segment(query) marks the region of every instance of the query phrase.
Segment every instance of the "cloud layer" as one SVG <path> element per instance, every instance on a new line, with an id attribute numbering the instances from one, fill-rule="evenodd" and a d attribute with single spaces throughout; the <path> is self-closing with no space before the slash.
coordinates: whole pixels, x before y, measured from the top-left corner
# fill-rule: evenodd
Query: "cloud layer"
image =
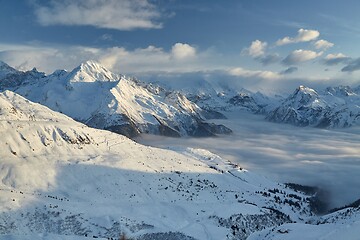
<path id="1" fill-rule="evenodd" d="M 49 47 L 39 46 L 22 46 L 0 45 L 0 49 L 7 49 L 0 52 L 0 59 L 21 70 L 28 70 L 36 67 L 40 70 L 50 73 L 59 68 L 69 69 L 70 70 L 79 64 L 90 59 L 98 61 L 108 68 L 117 72 L 126 73 L 130 73 L 152 71 L 177 71 L 179 72 L 199 70 L 201 62 L 205 62 L 207 55 L 206 51 L 198 54 L 195 47 L 185 43 L 175 43 L 169 51 L 153 46 L 149 46 L 145 48 L 140 48 L 132 50 L 128 50 L 122 47 L 98 48 L 93 48 L 81 46 L 53 46 Z"/>
<path id="2" fill-rule="evenodd" d="M 360 128 L 353 127 L 351 131 L 341 130 L 335 131 L 312 128 L 300 128 L 289 125 L 266 122 L 261 115 L 254 115 L 245 111 L 238 111 L 233 113 L 227 113 L 227 119 L 218 122 L 231 128 L 234 132 L 231 136 L 220 137 L 215 139 L 174 139 L 161 137 L 145 136 L 140 142 L 155 146 L 167 147 L 172 146 L 200 148 L 207 149 L 243 167 L 274 180 L 282 182 L 292 182 L 312 186 L 317 186 L 330 191 L 329 201 L 332 207 L 339 207 L 354 201 L 360 198 L 360 181 L 356 181 L 360 170 L 358 141 L 360 132 Z"/>
<path id="3" fill-rule="evenodd" d="M 162 24 L 156 21 L 161 17 L 160 13 L 153 4 L 151 4 L 146 0 L 73 0 L 51 0 L 47 6 L 43 6 L 37 5 L 35 12 L 38 22 L 44 26 L 53 25 L 69 25 L 92 26 L 102 28 L 122 30 L 142 29 L 161 28 Z"/>

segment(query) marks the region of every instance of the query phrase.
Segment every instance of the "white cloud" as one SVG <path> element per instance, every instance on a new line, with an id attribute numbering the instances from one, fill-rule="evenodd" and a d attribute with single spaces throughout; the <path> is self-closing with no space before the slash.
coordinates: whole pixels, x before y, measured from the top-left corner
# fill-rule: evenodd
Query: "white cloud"
<path id="1" fill-rule="evenodd" d="M 171 52 L 174 58 L 177 59 L 185 59 L 192 58 L 196 56 L 196 49 L 188 44 L 181 43 L 177 43 L 173 45 Z"/>
<path id="2" fill-rule="evenodd" d="M 287 65 L 291 65 L 296 64 L 314 59 L 322 55 L 324 53 L 322 52 L 316 53 L 318 52 L 307 50 L 299 49 L 290 53 L 282 62 Z"/>
<path id="3" fill-rule="evenodd" d="M 162 27 L 161 23 L 155 22 L 162 16 L 153 4 L 149 3 L 148 0 L 75 0 L 50 0 L 47 6 L 41 5 L 36 5 L 35 13 L 39 23 L 46 26 L 51 25 L 73 25 L 94 26 L 99 28 L 103 28 L 123 30 L 130 30 L 139 28 L 148 29 Z"/>
<path id="4" fill-rule="evenodd" d="M 279 46 L 292 43 L 305 42 L 311 41 L 316 39 L 318 38 L 320 34 L 319 31 L 315 30 L 300 29 L 298 30 L 298 34 L 297 36 L 293 38 L 288 36 L 283 38 L 284 39 L 279 39 L 275 44 Z"/>
<path id="5" fill-rule="evenodd" d="M 317 41 L 314 44 L 315 48 L 318 49 L 326 49 L 330 48 L 334 46 L 334 44 L 328 41 L 322 39 Z"/>
<path id="6" fill-rule="evenodd" d="M 256 40 L 252 42 L 249 48 L 245 49 L 245 52 L 250 56 L 254 58 L 257 58 L 265 55 L 265 51 L 267 46 L 267 43 L 259 40 Z"/>

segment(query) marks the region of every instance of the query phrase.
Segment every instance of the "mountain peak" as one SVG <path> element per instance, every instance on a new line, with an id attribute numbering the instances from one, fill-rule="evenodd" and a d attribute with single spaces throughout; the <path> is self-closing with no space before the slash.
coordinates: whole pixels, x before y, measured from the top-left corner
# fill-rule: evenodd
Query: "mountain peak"
<path id="1" fill-rule="evenodd" d="M 120 75 L 115 74 L 113 73 L 97 62 L 92 60 L 89 60 L 81 64 L 70 73 L 69 79 L 71 83 L 78 82 L 98 82 L 96 81 L 105 82 L 110 82 L 117 81 L 120 79 Z"/>
<path id="2" fill-rule="evenodd" d="M 80 68 L 83 69 L 103 69 L 104 67 L 98 62 L 94 60 L 88 60 L 84 62 L 79 65 Z"/>
<path id="3" fill-rule="evenodd" d="M 308 90 L 312 91 L 316 91 L 315 90 L 306 86 L 302 85 L 300 85 L 297 89 L 297 90 L 302 91 L 310 91 Z"/>
<path id="4" fill-rule="evenodd" d="M 307 87 L 303 85 L 299 85 L 301 86 L 297 87 L 292 96 L 296 96 L 300 94 L 303 95 L 318 96 L 318 94 L 314 89 Z"/>

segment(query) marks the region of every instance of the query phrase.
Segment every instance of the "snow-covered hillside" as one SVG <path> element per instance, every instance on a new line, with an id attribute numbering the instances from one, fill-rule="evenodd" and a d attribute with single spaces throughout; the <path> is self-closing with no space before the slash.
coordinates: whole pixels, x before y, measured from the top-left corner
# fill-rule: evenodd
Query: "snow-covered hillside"
<path id="1" fill-rule="evenodd" d="M 102 129 L 106 129 L 129 136 L 134 136 L 140 133 L 149 133 L 170 136 L 213 136 L 217 134 L 231 133 L 231 129 L 206 122 L 206 112 L 179 93 L 169 93 L 164 91 L 154 92 L 152 87 L 142 84 L 135 80 L 121 75 L 114 74 L 100 65 L 92 61 L 87 61 L 69 73 L 63 70 L 59 70 L 48 76 L 38 73 L 34 70 L 26 73 L 17 71 L 3 63 L 4 72 L 0 74 L 0 88 L 13 90 L 31 100 L 45 105 L 54 110 L 65 114 L 90 126 Z M 29 75 L 33 78 L 25 77 Z"/>
<path id="2" fill-rule="evenodd" d="M 149 147 L 138 144 L 123 136 L 106 131 L 93 129 L 38 104 L 33 103 L 10 91 L 6 91 L 0 94 L 0 122 L 1 126 L 0 157 L 0 233 L 4 236 L 19 236 L 23 239 L 35 236 L 39 238 L 52 239 L 62 235 L 85 237 L 117 238 L 122 233 L 138 239 L 244 239 L 253 232 L 266 228 L 292 222 L 303 222 L 315 218 L 309 207 L 309 196 L 292 190 L 281 184 L 276 183 L 241 168 L 205 150 L 186 148 L 166 150 Z"/>

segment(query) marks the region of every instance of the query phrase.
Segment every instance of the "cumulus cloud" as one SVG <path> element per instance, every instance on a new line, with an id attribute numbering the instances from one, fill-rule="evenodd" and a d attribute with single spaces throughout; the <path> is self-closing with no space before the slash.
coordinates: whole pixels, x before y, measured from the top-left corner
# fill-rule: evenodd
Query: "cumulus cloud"
<path id="1" fill-rule="evenodd" d="M 39 23 L 45 26 L 52 25 L 69 25 L 92 26 L 100 28 L 123 30 L 142 29 L 161 28 L 162 24 L 156 21 L 161 17 L 161 15 L 157 8 L 146 0 L 50 0 L 47 5 L 36 4 L 35 14 Z"/>
<path id="2" fill-rule="evenodd" d="M 322 55 L 324 53 L 322 52 L 316 53 L 318 52 L 307 50 L 299 49 L 290 53 L 282 62 L 286 65 L 292 65 L 311 60 L 316 58 Z"/>
<path id="3" fill-rule="evenodd" d="M 325 49 L 323 50 L 330 48 L 334 46 L 334 44 L 328 41 L 322 39 L 317 41 L 314 44 L 315 48 L 318 49 Z"/>
<path id="4" fill-rule="evenodd" d="M 175 43 L 177 44 L 173 45 L 171 52 L 174 58 L 177 59 L 185 59 L 192 58 L 196 56 L 196 49 L 188 44 L 182 43 Z"/>
<path id="5" fill-rule="evenodd" d="M 348 65 L 347 65 L 343 68 L 340 70 L 343 72 L 352 72 L 360 70 L 360 58 L 356 58 L 358 59 L 351 60 Z"/>
<path id="6" fill-rule="evenodd" d="M 326 65 L 330 66 L 339 64 L 344 63 L 348 63 L 351 59 L 351 58 L 341 53 L 337 53 L 339 54 L 329 54 L 324 58 L 322 62 Z"/>
<path id="7" fill-rule="evenodd" d="M 303 42 L 306 42 L 314 40 L 318 38 L 320 34 L 319 31 L 315 30 L 299 29 L 298 31 L 298 35 L 295 37 L 288 37 L 288 36 L 278 40 L 275 44 L 279 46 L 293 43 Z"/>
<path id="8" fill-rule="evenodd" d="M 292 74 L 293 73 L 297 71 L 298 69 L 299 68 L 293 66 L 291 67 L 290 67 L 286 69 L 279 73 L 282 75 Z"/>
<path id="9" fill-rule="evenodd" d="M 250 56 L 254 58 L 257 58 L 262 56 L 265 55 L 265 51 L 267 46 L 267 43 L 259 40 L 256 40 L 252 42 L 249 48 L 247 48 L 243 51 L 245 52 Z"/>

